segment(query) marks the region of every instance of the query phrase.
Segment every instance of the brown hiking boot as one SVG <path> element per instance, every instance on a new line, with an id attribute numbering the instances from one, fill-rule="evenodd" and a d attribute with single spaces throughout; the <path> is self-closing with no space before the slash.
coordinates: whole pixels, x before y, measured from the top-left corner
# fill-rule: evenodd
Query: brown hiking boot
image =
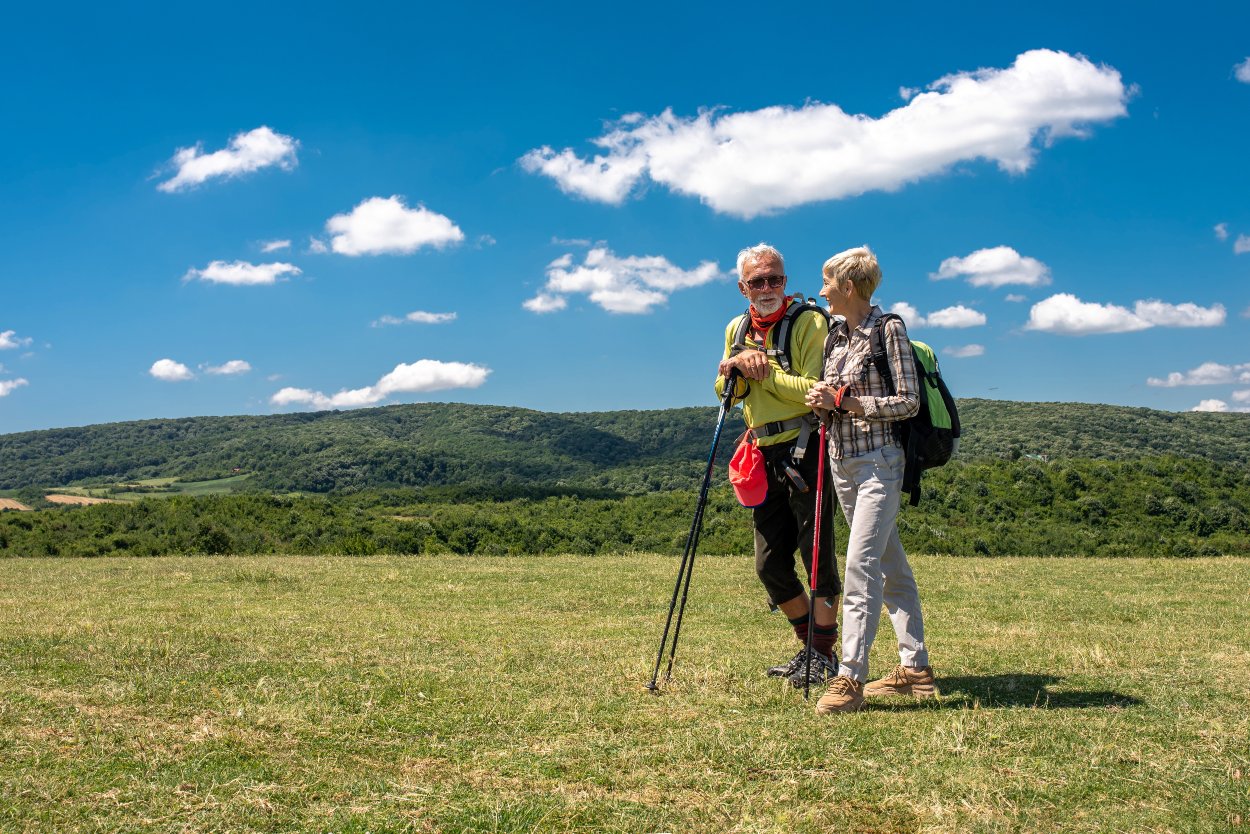
<path id="1" fill-rule="evenodd" d="M 875 697 L 895 695 L 910 695 L 918 699 L 932 697 L 938 692 L 930 666 L 916 668 L 897 665 L 890 674 L 865 686 L 863 694 L 867 697 Z"/>
<path id="2" fill-rule="evenodd" d="M 816 713 L 823 715 L 858 711 L 864 704 L 863 684 L 847 676 L 837 676 L 830 684 L 826 694 L 819 699 L 816 706 Z"/>

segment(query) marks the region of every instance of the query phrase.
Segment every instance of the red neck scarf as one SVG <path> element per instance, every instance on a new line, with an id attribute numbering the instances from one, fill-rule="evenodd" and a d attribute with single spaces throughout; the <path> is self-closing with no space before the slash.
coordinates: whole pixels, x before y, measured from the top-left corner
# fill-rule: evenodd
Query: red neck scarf
<path id="1" fill-rule="evenodd" d="M 783 317 L 793 297 L 791 296 L 785 296 L 783 302 L 775 312 L 766 316 L 761 316 L 756 310 L 753 304 L 749 306 L 749 313 L 753 327 L 753 330 L 761 334 L 761 338 L 765 336 L 770 328 Z"/>

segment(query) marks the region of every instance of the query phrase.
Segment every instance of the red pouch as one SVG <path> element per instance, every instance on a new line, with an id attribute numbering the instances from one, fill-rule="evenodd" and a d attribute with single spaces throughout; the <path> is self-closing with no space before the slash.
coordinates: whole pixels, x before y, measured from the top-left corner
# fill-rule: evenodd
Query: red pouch
<path id="1" fill-rule="evenodd" d="M 759 506 L 764 502 L 767 492 L 767 475 L 765 469 L 763 455 L 753 440 L 748 437 L 743 437 L 736 450 L 729 464 L 729 479 L 739 501 L 743 506 L 751 508 Z"/>

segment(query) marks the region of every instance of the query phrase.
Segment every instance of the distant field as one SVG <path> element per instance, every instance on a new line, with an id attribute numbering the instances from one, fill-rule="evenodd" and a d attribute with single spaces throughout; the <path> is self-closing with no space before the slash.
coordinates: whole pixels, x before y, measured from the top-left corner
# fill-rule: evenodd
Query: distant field
<path id="1" fill-rule="evenodd" d="M 107 503 L 111 503 L 110 499 L 71 494 L 59 494 L 53 493 L 44 496 L 47 501 L 54 504 L 67 505 L 89 505 Z"/>
<path id="2" fill-rule="evenodd" d="M 225 478 L 201 481 L 180 481 L 173 477 L 152 478 L 101 486 L 79 487 L 58 487 L 55 492 L 63 495 L 122 501 L 136 501 L 144 498 L 180 495 L 200 496 L 236 492 L 253 474 L 246 473 Z M 49 495 L 47 499 L 55 503 L 98 503 L 94 501 L 69 502 Z"/>
<path id="3" fill-rule="evenodd" d="M 1212 832 L 1245 830 L 1250 814 L 1249 620 L 1244 614 L 1250 559 L 917 559 L 942 701 L 919 706 L 903 699 L 836 720 L 818 719 L 796 691 L 761 674 L 762 667 L 793 652 L 781 619 L 767 613 L 747 559 L 700 558 L 674 679 L 660 698 L 644 692 L 677 561 L 673 558 L 633 557 L 197 558 L 0 560 L 0 831 L 924 832 Z M 890 627 L 884 623 L 873 661 L 878 672 L 891 665 Z"/>
<path id="4" fill-rule="evenodd" d="M 14 499 L 4 498 L 0 498 L 0 510 L 31 511 L 30 507 Z"/>

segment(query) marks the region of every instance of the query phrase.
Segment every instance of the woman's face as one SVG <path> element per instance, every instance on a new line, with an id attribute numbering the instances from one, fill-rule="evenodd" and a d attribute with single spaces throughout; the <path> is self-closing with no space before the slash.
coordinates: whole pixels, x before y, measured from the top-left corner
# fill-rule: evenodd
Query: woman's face
<path id="1" fill-rule="evenodd" d="M 839 286 L 837 280 L 826 276 L 823 280 L 822 288 L 820 294 L 826 300 L 829 311 L 836 315 L 847 316 L 850 296 L 854 291 L 854 284 L 850 281 L 846 281 L 844 286 Z"/>

